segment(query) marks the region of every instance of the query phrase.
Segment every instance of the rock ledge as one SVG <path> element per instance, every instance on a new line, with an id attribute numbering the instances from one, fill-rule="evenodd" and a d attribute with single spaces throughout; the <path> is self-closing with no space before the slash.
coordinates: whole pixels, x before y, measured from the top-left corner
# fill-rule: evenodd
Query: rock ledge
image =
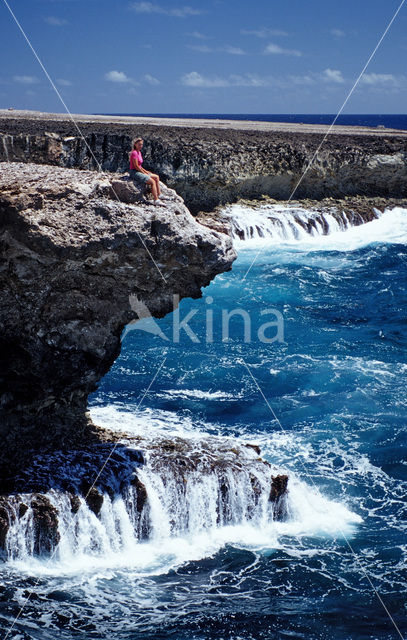
<path id="1" fill-rule="evenodd" d="M 174 191 L 163 187 L 162 207 L 156 206 L 127 179 L 118 175 L 24 163 L 2 163 L 0 182 L 1 247 L 0 276 L 1 297 L 0 311 L 0 434 L 3 444 L 0 461 L 23 447 L 62 444 L 89 432 L 89 421 L 86 415 L 87 396 L 119 355 L 121 330 L 136 317 L 129 301 L 136 298 L 146 305 L 152 315 L 160 317 L 172 310 L 173 296 L 198 298 L 216 274 L 230 269 L 235 256 L 230 239 L 224 234 L 208 229 L 197 222 Z"/>

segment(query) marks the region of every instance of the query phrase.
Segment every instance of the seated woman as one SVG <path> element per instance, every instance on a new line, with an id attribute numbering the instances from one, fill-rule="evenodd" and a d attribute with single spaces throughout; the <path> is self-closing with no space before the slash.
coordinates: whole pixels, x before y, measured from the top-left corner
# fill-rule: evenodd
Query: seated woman
<path id="1" fill-rule="evenodd" d="M 160 190 L 159 177 L 158 175 L 148 171 L 142 167 L 143 159 L 141 152 L 143 145 L 143 138 L 135 138 L 133 141 L 133 149 L 130 154 L 130 177 L 136 182 L 140 184 L 146 184 L 150 185 L 155 203 L 157 203 L 160 195 Z"/>

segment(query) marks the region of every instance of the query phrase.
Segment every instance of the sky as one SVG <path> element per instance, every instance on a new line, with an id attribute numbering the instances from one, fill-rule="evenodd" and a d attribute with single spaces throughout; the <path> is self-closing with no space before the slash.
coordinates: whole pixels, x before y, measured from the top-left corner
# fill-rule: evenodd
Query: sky
<path id="1" fill-rule="evenodd" d="M 141 1 L 97 0 L 6 0 L 67 107 L 71 113 L 182 113 L 277 114 L 337 113 L 402 0 L 147 0 Z M 0 108 L 32 109 L 50 112 L 64 112 L 65 108 L 7 7 L 5 0 L 0 0 Z M 344 113 L 407 113 L 407 0 L 345 107 Z"/>

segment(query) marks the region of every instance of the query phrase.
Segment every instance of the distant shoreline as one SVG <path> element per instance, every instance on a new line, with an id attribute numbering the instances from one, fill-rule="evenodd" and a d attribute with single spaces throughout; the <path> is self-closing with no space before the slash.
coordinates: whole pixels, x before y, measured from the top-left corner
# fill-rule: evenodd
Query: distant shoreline
<path id="1" fill-rule="evenodd" d="M 145 116 L 110 115 L 74 114 L 35 111 L 0 109 L 0 128 L 2 121 L 12 120 L 33 122 L 38 121 L 68 122 L 87 123 L 121 125 L 140 125 L 161 126 L 179 128 L 190 128 L 228 130 L 277 133 L 308 134 L 325 135 L 329 129 L 332 134 L 340 135 L 384 136 L 392 136 L 407 137 L 407 130 L 375 127 L 366 127 L 351 125 L 336 125 L 331 128 L 325 124 L 308 124 L 288 122 L 272 122 L 249 120 L 229 120 L 212 118 L 188 118 Z"/>
<path id="2" fill-rule="evenodd" d="M 309 125 L 319 125 L 330 127 L 334 121 L 337 126 L 370 128 L 379 129 L 392 129 L 400 131 L 407 131 L 407 114 L 341 114 L 317 113 L 313 114 L 289 113 L 259 113 L 255 114 L 241 113 L 149 113 L 112 113 L 96 113 L 90 115 L 145 117 L 151 117 L 177 119 L 200 119 L 219 120 L 223 121 L 228 120 L 246 122 L 262 122 Z"/>

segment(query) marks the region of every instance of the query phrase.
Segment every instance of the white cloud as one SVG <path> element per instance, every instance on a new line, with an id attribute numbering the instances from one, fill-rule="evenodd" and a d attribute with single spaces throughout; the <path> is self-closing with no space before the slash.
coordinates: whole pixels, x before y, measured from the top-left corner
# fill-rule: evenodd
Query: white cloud
<path id="1" fill-rule="evenodd" d="M 330 31 L 331 35 L 332 35 L 337 38 L 341 38 L 346 36 L 346 34 L 343 30 L 336 28 L 332 28 Z"/>
<path id="2" fill-rule="evenodd" d="M 206 45 L 187 45 L 187 48 L 202 53 L 207 54 L 219 52 L 234 55 L 246 55 L 246 52 L 240 48 L 229 45 L 225 45 L 221 47 L 210 47 Z"/>
<path id="3" fill-rule="evenodd" d="M 197 9 L 187 6 L 169 9 L 153 3 L 148 1 L 141 2 L 132 3 L 131 8 L 138 13 L 153 13 L 162 14 L 175 17 L 183 18 L 189 16 L 201 15 L 203 13 L 201 10 Z"/>
<path id="4" fill-rule="evenodd" d="M 271 43 L 266 47 L 264 53 L 267 54 L 288 55 L 289 56 L 301 57 L 302 55 L 303 54 L 299 51 L 294 49 L 287 49 L 283 48 L 278 45 Z"/>
<path id="5" fill-rule="evenodd" d="M 305 74 L 307 75 L 299 76 L 294 76 L 292 75 L 288 76 L 288 80 L 293 84 L 298 85 L 306 85 L 304 86 L 311 85 L 315 85 L 316 81 L 314 76 L 310 74 Z"/>
<path id="6" fill-rule="evenodd" d="M 322 75 L 322 79 L 326 82 L 330 82 L 340 84 L 344 83 L 345 81 L 343 77 L 342 72 L 339 70 L 335 70 L 328 68 L 326 69 L 325 69 Z"/>
<path id="7" fill-rule="evenodd" d="M 186 33 L 187 36 L 202 40 L 210 39 L 209 38 L 209 37 L 197 31 L 193 31 L 195 32 Z"/>
<path id="8" fill-rule="evenodd" d="M 245 51 L 238 47 L 230 46 L 231 45 L 226 45 L 220 49 L 220 51 L 233 55 L 245 55 Z"/>
<path id="9" fill-rule="evenodd" d="M 34 76 L 22 75 L 16 75 L 13 77 L 13 81 L 18 83 L 27 85 L 34 84 L 38 83 L 39 82 L 38 78 Z"/>
<path id="10" fill-rule="evenodd" d="M 346 81 L 345 80 L 340 70 L 335 70 L 327 68 L 322 72 L 310 72 L 306 74 L 302 75 L 292 75 L 288 76 L 288 80 L 293 84 L 306 86 L 313 85 L 323 82 L 325 83 L 342 84 Z"/>
<path id="11" fill-rule="evenodd" d="M 129 83 L 133 82 L 131 78 L 130 78 L 123 72 L 115 70 L 114 70 L 107 72 L 104 76 L 106 80 L 117 83 Z"/>
<path id="12" fill-rule="evenodd" d="M 369 74 L 364 74 L 360 80 L 361 84 L 370 85 L 370 86 L 377 85 L 387 85 L 398 86 L 401 84 L 400 79 L 392 74 L 381 74 L 371 73 Z"/>
<path id="13" fill-rule="evenodd" d="M 44 18 L 44 21 L 48 24 L 52 26 L 56 26 L 58 27 L 63 26 L 68 24 L 68 21 L 54 16 L 49 16 Z"/>
<path id="14" fill-rule="evenodd" d="M 181 84 L 188 87 L 203 88 L 246 87 L 270 87 L 276 89 L 289 89 L 295 87 L 322 87 L 326 85 L 337 86 L 349 83 L 349 79 L 345 78 L 341 70 L 328 68 L 319 72 L 311 72 L 301 75 L 261 76 L 254 74 L 233 74 L 225 76 L 214 75 L 207 76 L 195 71 L 183 75 L 180 79 Z M 407 77 L 403 75 L 381 74 L 372 73 L 363 75 L 361 83 L 366 88 L 386 88 L 396 90 L 407 88 Z"/>
<path id="15" fill-rule="evenodd" d="M 209 88 L 231 86 L 227 80 L 217 77 L 209 78 L 203 76 L 197 72 L 193 71 L 181 77 L 181 84 L 191 87 L 204 87 Z"/>
<path id="16" fill-rule="evenodd" d="M 252 74 L 240 75 L 231 75 L 227 77 L 221 77 L 217 76 L 209 77 L 204 76 L 195 71 L 193 71 L 181 77 L 181 84 L 189 87 L 210 88 L 231 87 L 235 86 L 258 87 L 270 86 L 272 82 L 272 78 L 260 77 Z"/>
<path id="17" fill-rule="evenodd" d="M 261 28 L 259 29 L 248 30 L 246 29 L 242 29 L 241 32 L 244 35 L 251 35 L 259 38 L 263 38 L 273 36 L 277 37 L 279 36 L 284 37 L 289 36 L 288 32 L 281 30 L 265 28 Z"/>
<path id="18" fill-rule="evenodd" d="M 160 81 L 156 78 L 150 75 L 151 74 L 146 74 L 143 79 L 149 84 L 153 86 L 156 86 L 160 84 Z"/>
<path id="19" fill-rule="evenodd" d="M 56 82 L 58 85 L 67 87 L 68 86 L 72 86 L 72 82 L 68 80 L 60 78 L 56 80 Z"/>
<path id="20" fill-rule="evenodd" d="M 300 85 L 307 86 L 315 85 L 323 83 L 340 84 L 344 84 L 346 80 L 340 70 L 335 70 L 328 68 L 321 72 L 309 72 L 303 75 L 289 75 L 287 78 L 290 83 L 296 85 Z"/>
<path id="21" fill-rule="evenodd" d="M 247 74 L 245 77 L 239 76 L 231 76 L 239 80 L 239 84 L 236 86 L 266 87 L 277 83 L 273 77 L 263 77 L 251 74 Z"/>

